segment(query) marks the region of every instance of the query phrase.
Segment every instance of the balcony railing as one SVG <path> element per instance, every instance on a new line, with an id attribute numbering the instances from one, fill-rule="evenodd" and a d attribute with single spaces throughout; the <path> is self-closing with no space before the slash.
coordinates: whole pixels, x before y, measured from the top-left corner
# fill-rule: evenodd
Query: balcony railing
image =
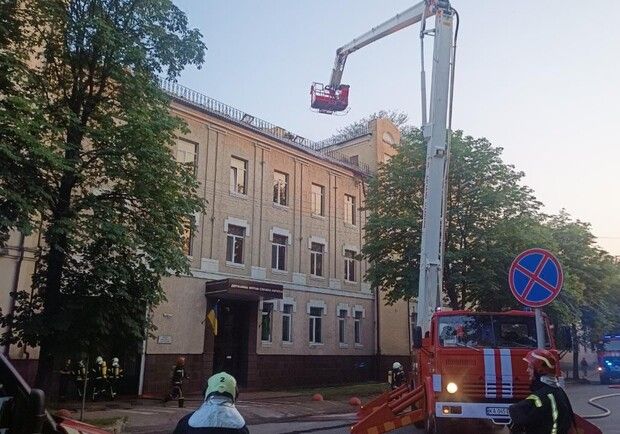
<path id="1" fill-rule="evenodd" d="M 166 80 L 159 80 L 160 87 L 170 96 L 232 121 L 299 148 L 316 154 L 320 157 L 338 163 L 367 174 L 371 173 L 369 166 L 362 162 L 352 161 L 349 156 L 343 154 L 334 149 L 326 149 L 336 144 L 369 134 L 368 127 L 359 129 L 359 133 L 350 138 L 339 135 L 323 141 L 315 142 L 291 132 L 283 128 L 237 109 L 177 83 Z"/>

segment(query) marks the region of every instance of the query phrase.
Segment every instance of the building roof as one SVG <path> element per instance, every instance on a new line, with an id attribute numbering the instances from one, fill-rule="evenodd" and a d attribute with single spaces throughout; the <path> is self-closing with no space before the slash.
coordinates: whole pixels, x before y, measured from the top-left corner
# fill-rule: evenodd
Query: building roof
<path id="1" fill-rule="evenodd" d="M 187 106 L 195 108 L 232 123 L 242 128 L 247 129 L 268 137 L 288 146 L 301 150 L 314 156 L 354 171 L 362 175 L 371 175 L 370 166 L 363 162 L 352 161 L 349 157 L 334 150 L 334 145 L 372 134 L 368 128 L 360 129 L 358 134 L 353 137 L 347 137 L 345 141 L 342 136 L 335 136 L 326 140 L 315 142 L 296 134 L 276 125 L 233 107 L 172 81 L 160 80 L 160 88 L 176 101 Z"/>

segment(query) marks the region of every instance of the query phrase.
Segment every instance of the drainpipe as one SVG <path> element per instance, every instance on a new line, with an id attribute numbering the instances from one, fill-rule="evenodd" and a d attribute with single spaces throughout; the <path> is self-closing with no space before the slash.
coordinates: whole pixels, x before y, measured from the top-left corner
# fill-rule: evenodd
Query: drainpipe
<path id="1" fill-rule="evenodd" d="M 147 325 L 145 328 L 145 338 L 142 344 L 142 351 L 140 363 L 139 383 L 138 388 L 138 395 L 140 398 L 143 394 L 144 379 L 145 369 L 145 358 L 147 349 L 148 331 L 148 315 L 149 309 L 147 305 L 146 313 Z"/>
<path id="2" fill-rule="evenodd" d="M 381 356 L 380 333 L 380 289 L 376 287 L 375 294 L 375 299 L 376 321 L 376 340 L 377 370 L 377 379 L 381 380 L 382 377 L 380 361 L 381 363 Z"/>
<path id="3" fill-rule="evenodd" d="M 20 232 L 19 251 L 19 256 L 15 268 L 12 285 L 11 293 L 16 293 L 18 288 L 20 275 L 21 273 L 21 268 L 24 257 L 25 249 L 24 250 L 25 240 L 25 236 L 23 232 Z M 9 312 L 9 316 L 12 316 L 15 310 L 16 301 L 15 296 L 11 296 L 10 299 Z M 3 346 L 3 351 L 4 355 L 8 358 L 10 349 L 10 344 Z M 6 333 L 8 337 L 12 332 L 12 321 L 8 324 Z"/>

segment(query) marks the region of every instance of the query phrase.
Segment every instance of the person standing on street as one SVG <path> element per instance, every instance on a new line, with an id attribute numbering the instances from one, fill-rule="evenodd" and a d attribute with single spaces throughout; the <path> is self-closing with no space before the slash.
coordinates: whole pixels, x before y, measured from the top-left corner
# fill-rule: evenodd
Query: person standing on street
<path id="1" fill-rule="evenodd" d="M 185 368 L 185 357 L 179 357 L 176 362 L 172 369 L 171 376 L 171 389 L 164 399 L 164 404 L 170 400 L 178 400 L 178 406 L 183 408 L 184 404 L 184 400 L 182 388 L 183 382 L 186 379 L 190 379 Z"/>
<path id="2" fill-rule="evenodd" d="M 589 365 L 585 358 L 585 356 L 583 356 L 581 360 L 580 365 L 582 372 L 584 378 L 588 377 L 587 376 Z"/>
<path id="3" fill-rule="evenodd" d="M 245 421 L 235 406 L 235 402 L 238 396 L 238 391 L 235 378 L 224 371 L 213 376 L 208 379 L 208 383 L 203 404 L 195 411 L 185 416 L 179 421 L 173 434 L 250 434 Z"/>
<path id="4" fill-rule="evenodd" d="M 528 364 L 527 371 L 530 377 L 532 393 L 525 399 L 509 407 L 509 411 L 512 422 L 510 427 L 512 433 L 537 434 L 568 434 L 575 424 L 575 417 L 568 397 L 560 385 L 556 375 L 557 359 L 553 353 L 544 349 L 536 349 L 529 352 L 524 359 Z"/>
<path id="5" fill-rule="evenodd" d="M 110 395 L 113 400 L 116 397 L 120 384 L 121 379 L 123 376 L 124 371 L 120 366 L 119 358 L 115 356 L 112 360 L 111 366 L 109 370 L 110 390 Z"/>
<path id="6" fill-rule="evenodd" d="M 393 362 L 392 369 L 388 376 L 388 380 L 392 389 L 396 389 L 406 382 L 406 376 L 401 363 L 397 362 Z"/>

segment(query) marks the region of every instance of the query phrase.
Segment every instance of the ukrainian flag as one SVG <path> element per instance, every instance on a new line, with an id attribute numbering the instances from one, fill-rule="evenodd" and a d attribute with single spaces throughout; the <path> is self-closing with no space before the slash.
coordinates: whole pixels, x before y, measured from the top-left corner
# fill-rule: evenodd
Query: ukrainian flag
<path id="1" fill-rule="evenodd" d="M 216 337 L 218 333 L 218 316 L 219 300 L 209 311 L 206 316 L 206 317 L 212 327 L 213 333 Z"/>

